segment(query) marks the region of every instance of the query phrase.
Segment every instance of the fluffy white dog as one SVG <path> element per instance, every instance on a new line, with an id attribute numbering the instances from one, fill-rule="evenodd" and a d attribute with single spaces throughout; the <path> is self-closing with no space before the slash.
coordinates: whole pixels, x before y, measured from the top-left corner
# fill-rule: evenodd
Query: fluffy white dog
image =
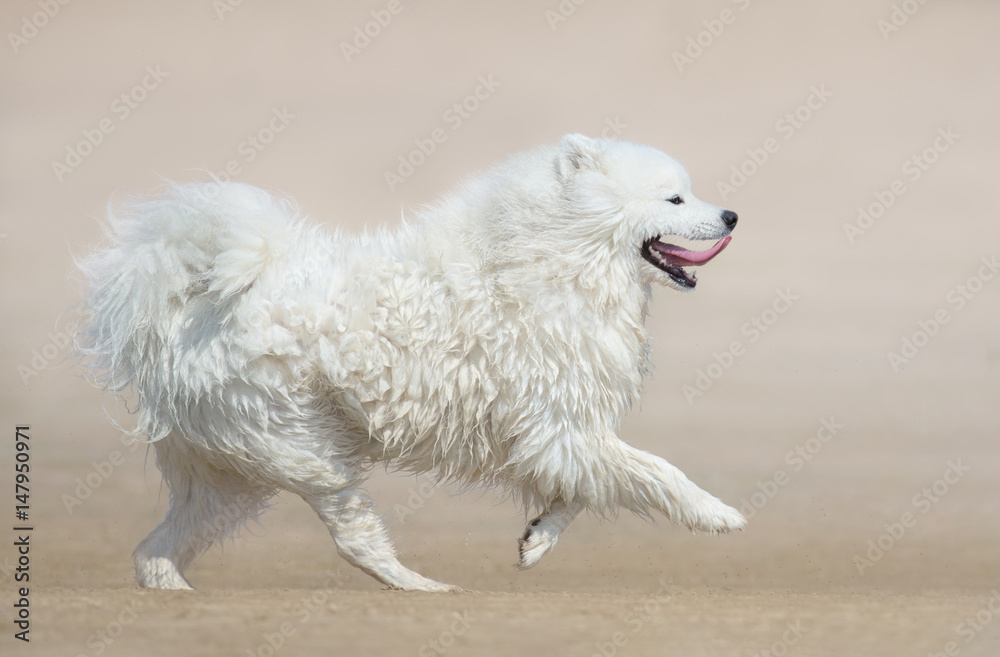
<path id="1" fill-rule="evenodd" d="M 238 520 L 254 517 L 280 488 L 307 500 L 329 529 L 341 557 L 392 588 L 431 591 L 453 590 L 400 564 L 372 501 L 360 487 L 374 463 L 454 481 L 500 486 L 539 513 L 519 540 L 521 568 L 529 568 L 554 547 L 560 532 L 584 509 L 606 516 L 623 508 L 645 516 L 657 511 L 695 531 L 726 532 L 744 528 L 744 518 L 662 459 L 623 443 L 616 434 L 648 371 L 648 338 L 644 323 L 652 282 L 690 291 L 697 281 L 687 267 L 706 263 L 727 245 L 738 215 L 696 199 L 684 167 L 657 149 L 569 134 L 558 145 L 515 156 L 468 182 L 396 232 L 349 239 L 300 222 L 293 204 L 241 183 L 172 185 L 161 198 L 130 204 L 124 216 L 110 219 L 112 245 L 80 263 L 91 288 L 92 321 L 79 334 L 80 349 L 100 386 L 134 393 L 137 427 L 155 446 L 157 463 L 170 489 L 170 507 L 163 522 L 138 545 L 133 558 L 140 586 L 187 590 L 184 569 Z M 663 241 L 667 236 L 718 241 L 705 251 L 692 251 Z"/>

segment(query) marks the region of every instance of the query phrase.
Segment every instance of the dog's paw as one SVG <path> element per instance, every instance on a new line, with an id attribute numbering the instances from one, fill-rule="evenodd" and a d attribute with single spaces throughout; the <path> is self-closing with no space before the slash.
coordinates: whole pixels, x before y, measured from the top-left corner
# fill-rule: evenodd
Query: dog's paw
<path id="1" fill-rule="evenodd" d="M 467 591 L 460 587 L 432 581 L 427 582 L 418 585 L 406 586 L 396 586 L 392 585 L 386 586 L 387 590 L 406 591 L 415 591 L 435 593 L 462 593 Z"/>
<path id="2" fill-rule="evenodd" d="M 410 571 L 406 576 L 388 584 L 387 588 L 390 590 L 413 591 L 417 591 L 439 593 L 453 593 L 466 592 L 460 587 L 447 584 L 430 579 Z"/>
<path id="3" fill-rule="evenodd" d="M 717 499 L 713 499 L 714 503 L 700 513 L 698 520 L 692 528 L 701 531 L 712 533 L 727 533 L 744 530 L 747 524 L 746 520 L 740 512 Z"/>
<path id="4" fill-rule="evenodd" d="M 462 593 L 467 592 L 466 589 L 453 585 L 437 582 L 431 582 L 433 583 L 429 586 L 418 590 L 440 593 Z"/>
<path id="5" fill-rule="evenodd" d="M 551 529 L 542 525 L 539 518 L 530 523 L 522 537 L 518 539 L 519 555 L 518 568 L 523 570 L 533 567 L 548 552 L 554 548 L 558 540 L 559 534 Z"/>
<path id="6" fill-rule="evenodd" d="M 137 584 L 142 588 L 172 590 L 195 590 L 190 584 L 180 573 L 172 561 L 162 557 L 154 557 L 152 558 L 136 558 L 135 563 Z"/>

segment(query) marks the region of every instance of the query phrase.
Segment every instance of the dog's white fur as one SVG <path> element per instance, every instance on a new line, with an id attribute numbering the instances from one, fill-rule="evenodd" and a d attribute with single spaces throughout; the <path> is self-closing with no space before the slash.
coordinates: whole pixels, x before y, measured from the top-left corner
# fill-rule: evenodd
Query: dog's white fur
<path id="1" fill-rule="evenodd" d="M 714 240 L 730 233 L 717 208 L 693 197 L 688 176 L 680 164 L 653 148 L 568 134 L 559 145 L 517 155 L 471 181 L 398 231 L 349 239 L 301 222 L 291 204 L 244 183 L 173 185 L 160 198 L 131 204 L 122 218 L 110 218 L 112 245 L 79 263 L 90 284 L 92 320 L 79 334 L 81 349 L 102 387 L 135 391 L 136 433 L 148 435 L 170 492 L 170 511 L 133 554 L 141 587 L 190 589 L 182 572 L 238 519 L 252 518 L 279 488 L 304 498 L 325 522 L 343 558 L 394 589 L 452 590 L 399 564 L 373 503 L 360 487 L 375 461 L 411 472 L 435 472 L 441 479 L 500 486 L 540 512 L 520 540 L 520 567 L 530 567 L 555 545 L 560 532 L 583 510 L 611 516 L 621 507 L 646 516 L 656 510 L 695 531 L 726 532 L 745 527 L 741 514 L 702 490 L 667 461 L 623 443 L 616 434 L 647 370 L 648 338 L 643 324 L 652 282 L 680 286 L 639 255 L 645 239 L 663 234 Z M 665 201 L 680 194 L 681 205 Z"/>

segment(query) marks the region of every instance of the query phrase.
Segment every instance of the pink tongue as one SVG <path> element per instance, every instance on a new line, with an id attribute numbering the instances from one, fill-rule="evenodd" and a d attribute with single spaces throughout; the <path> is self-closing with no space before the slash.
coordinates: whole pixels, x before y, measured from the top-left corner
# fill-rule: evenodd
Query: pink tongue
<path id="1" fill-rule="evenodd" d="M 669 264 L 679 266 L 698 266 L 707 263 L 725 248 L 731 240 L 731 236 L 726 236 L 710 248 L 703 251 L 693 251 L 659 241 L 654 241 L 651 245 Z"/>

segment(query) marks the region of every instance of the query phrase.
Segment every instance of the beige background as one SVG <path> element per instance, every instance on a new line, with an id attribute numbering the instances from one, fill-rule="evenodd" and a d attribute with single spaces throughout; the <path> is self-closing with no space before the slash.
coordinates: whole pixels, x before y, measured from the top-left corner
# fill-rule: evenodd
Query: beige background
<path id="1" fill-rule="evenodd" d="M 3 2 L 0 261 L 2 427 L 0 498 L 0 653 L 14 655 L 264 655 L 278 642 L 277 655 L 421 655 L 851 655 L 1000 654 L 997 552 L 1000 281 L 980 279 L 981 258 L 997 255 L 998 5 L 987 1 L 897 2 L 898 30 L 883 35 L 878 22 L 893 19 L 893 2 L 587 2 L 550 26 L 559 2 L 449 3 L 402 1 L 391 21 L 348 63 L 340 47 L 389 3 L 244 2 L 223 13 L 224 0 L 161 3 L 71 2 L 47 19 L 43 2 Z M 239 179 L 287 192 L 313 219 L 351 231 L 384 225 L 510 152 L 557 140 L 565 132 L 599 133 L 620 125 L 621 138 L 660 147 L 687 165 L 700 197 L 740 212 L 740 224 L 726 253 L 702 271 L 696 294 L 656 290 L 650 319 L 656 374 L 622 432 L 627 441 L 666 457 L 725 501 L 764 500 L 744 535 L 709 538 L 623 516 L 616 524 L 582 517 L 538 568 L 521 574 L 512 566 L 524 515 L 488 493 L 419 489 L 425 480 L 378 475 L 370 487 L 389 518 L 404 563 L 475 592 L 447 596 L 387 592 L 341 563 L 324 529 L 300 500 L 283 498 L 251 533 L 201 558 L 189 574 L 199 593 L 140 592 L 132 583 L 129 552 L 165 512 L 166 493 L 144 451 L 124 449 L 104 413 L 118 414 L 114 400 L 88 387 L 67 365 L 62 332 L 83 292 L 70 280 L 71 256 L 100 240 L 100 219 L 112 194 L 153 190 L 163 178 L 192 181 L 235 161 Z M 13 641 L 13 435 L 16 422 L 32 425 L 32 642 Z M 437 128 L 448 138 L 392 192 L 384 175 Z M 947 320 L 898 373 L 886 356 L 942 311 Z M 733 193 L 717 187 L 767 141 L 775 152 Z M 103 122 L 113 128 L 69 174 L 52 168 Z M 851 244 L 843 231 L 878 194 L 892 205 Z M 251 162 L 242 141 L 266 128 L 275 110 L 293 115 Z M 681 391 L 717 360 L 731 364 L 692 405 Z M 481 77 L 499 85 L 458 125 L 448 109 L 475 93 Z M 904 163 L 929 148 L 935 161 L 914 181 Z M 888 550 L 861 574 L 854 562 L 881 538 Z M 828 442 L 809 441 L 831 416 L 844 427 Z M 798 297 L 784 313 L 767 314 L 780 289 Z M 774 322 L 757 340 L 741 328 L 757 316 Z M 68 510 L 65 502 L 88 476 L 98 485 Z M 798 470 L 785 456 L 798 448 L 815 452 Z M 703 42 L 701 54 L 679 69 L 674 52 L 699 54 L 689 40 Z M 933 150 L 939 129 L 956 134 L 946 150 Z M 802 110 L 816 86 L 833 95 Z M 143 99 L 123 118 L 121 94 Z M 979 290 L 957 307 L 957 285 Z M 801 121 L 791 135 L 783 116 L 798 111 Z M 9 32 L 34 35 L 13 45 Z M 969 468 L 958 480 L 949 463 Z M 722 355 L 737 341 L 739 357 Z"/>

